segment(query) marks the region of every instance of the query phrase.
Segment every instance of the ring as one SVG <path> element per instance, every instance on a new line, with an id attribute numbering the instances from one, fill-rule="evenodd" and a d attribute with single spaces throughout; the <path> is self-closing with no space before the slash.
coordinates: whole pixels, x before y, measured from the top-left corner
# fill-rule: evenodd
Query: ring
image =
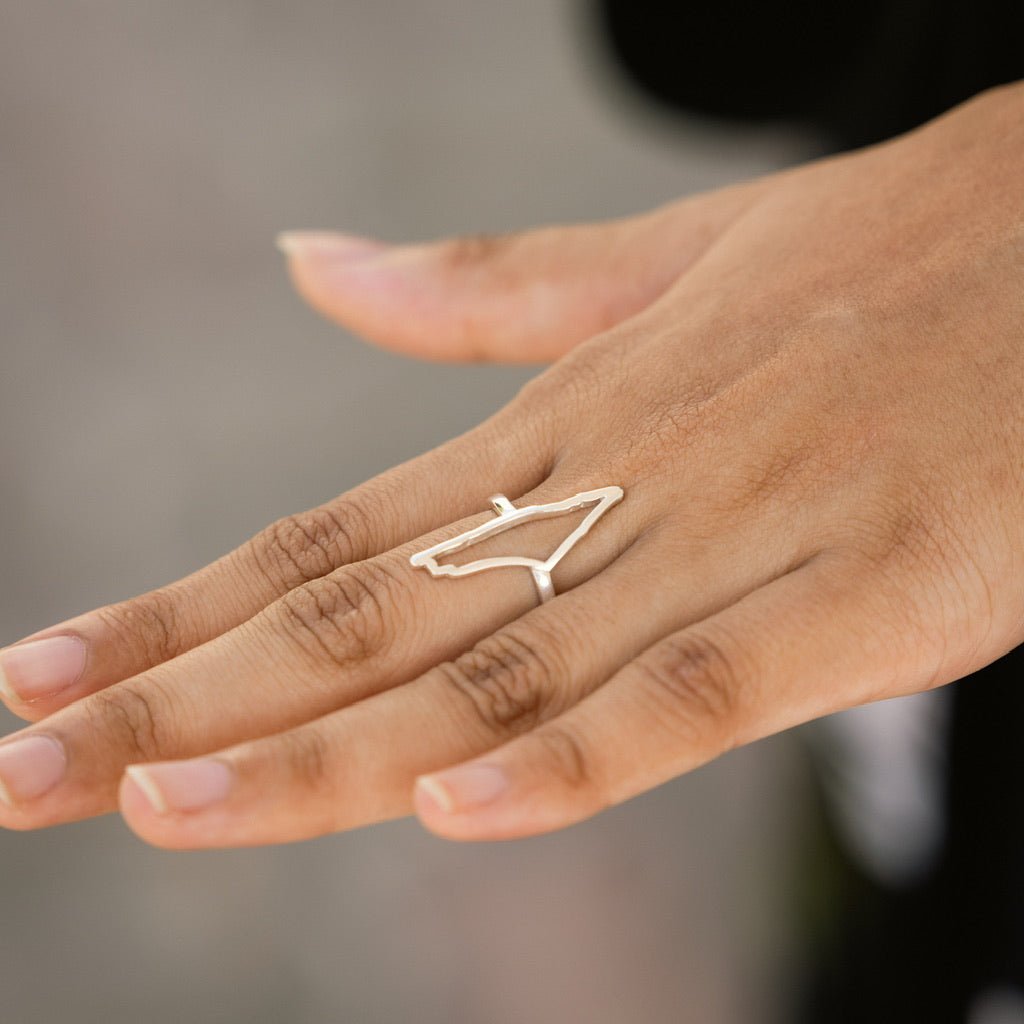
<path id="1" fill-rule="evenodd" d="M 410 556 L 410 563 L 415 567 L 424 567 L 435 577 L 468 575 L 494 568 L 518 566 L 529 568 L 541 603 L 551 600 L 556 595 L 550 573 L 582 537 L 586 535 L 606 511 L 623 499 L 625 493 L 620 486 L 609 486 L 581 492 L 563 501 L 517 508 L 501 493 L 489 498 L 497 518 Z M 438 559 L 462 550 L 478 542 L 497 535 L 525 522 L 551 517 L 584 508 L 590 508 L 588 514 L 545 560 L 522 556 L 501 556 L 484 558 L 458 565 L 440 563 Z"/>

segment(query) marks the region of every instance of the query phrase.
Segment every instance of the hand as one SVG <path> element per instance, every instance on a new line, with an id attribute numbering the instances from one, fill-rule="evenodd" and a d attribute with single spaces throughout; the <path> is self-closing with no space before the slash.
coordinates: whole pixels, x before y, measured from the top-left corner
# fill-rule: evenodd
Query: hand
<path id="1" fill-rule="evenodd" d="M 172 586 L 64 623 L 2 652 L 8 704 L 36 724 L 0 745 L 1 824 L 34 828 L 113 809 L 118 794 L 125 819 L 147 841 L 176 848 L 294 840 L 417 811 L 428 827 L 449 838 L 488 839 L 530 834 L 571 824 L 758 737 L 852 705 L 936 686 L 975 670 L 1024 640 L 1024 89 L 995 90 L 904 139 L 611 224 L 533 232 L 520 237 L 395 248 L 331 235 L 286 238 L 297 286 L 320 308 L 384 345 L 434 358 L 561 359 L 487 423 L 315 510 L 278 522 L 226 558 Z M 410 554 L 489 519 L 487 496 L 502 490 L 517 504 L 547 502 L 615 483 L 626 495 L 555 570 L 556 599 L 539 607 L 528 571 L 504 568 L 452 581 L 409 566 Z M 502 539 L 543 549 L 566 525 L 556 519 Z"/>

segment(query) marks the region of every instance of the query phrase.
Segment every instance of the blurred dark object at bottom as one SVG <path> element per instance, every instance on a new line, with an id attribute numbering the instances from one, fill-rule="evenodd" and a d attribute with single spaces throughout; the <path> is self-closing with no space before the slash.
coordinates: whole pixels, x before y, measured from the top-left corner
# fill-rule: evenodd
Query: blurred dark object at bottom
<path id="1" fill-rule="evenodd" d="M 819 821 L 821 832 L 810 873 L 829 895 L 831 904 L 808 934 L 807 952 L 812 974 L 808 977 L 801 1020 L 808 1024 L 1016 1024 L 1024 1021 L 1024 821 L 1018 808 L 1024 788 L 1024 646 L 953 686 L 953 712 L 948 742 L 945 800 L 945 841 L 937 860 L 928 872 L 902 886 L 884 884 L 863 870 L 830 824 L 831 816 L 823 805 Z"/>

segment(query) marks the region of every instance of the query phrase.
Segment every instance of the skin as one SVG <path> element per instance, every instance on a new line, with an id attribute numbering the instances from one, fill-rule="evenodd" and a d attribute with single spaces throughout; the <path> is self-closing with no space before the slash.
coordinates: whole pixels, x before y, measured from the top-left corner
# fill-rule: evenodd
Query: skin
<path id="1" fill-rule="evenodd" d="M 397 247 L 335 235 L 296 234 L 282 240 L 297 288 L 320 311 L 385 347 L 425 358 L 555 362 L 499 413 L 472 431 L 314 510 L 283 520 L 201 572 L 153 593 L 92 612 L 31 637 L 76 636 L 86 644 L 86 667 L 64 691 L 10 707 L 34 724 L 0 744 L 0 781 L 6 745 L 37 734 L 61 744 L 64 773 L 45 793 L 0 805 L 0 825 L 28 830 L 119 809 L 139 836 L 162 847 L 213 847 L 290 841 L 416 812 L 429 830 L 454 839 L 500 839 L 565 827 L 758 738 L 843 708 L 945 684 L 985 665 L 1024 641 L 1024 87 L 993 90 L 902 139 L 610 223 L 545 229 L 516 236 Z M 539 607 L 528 572 L 516 568 L 439 581 L 408 563 L 409 555 L 489 519 L 488 496 L 502 490 L 516 505 L 555 501 L 610 483 L 626 493 L 555 570 L 556 599 Z M 566 530 L 551 520 L 502 537 L 549 551 Z"/>

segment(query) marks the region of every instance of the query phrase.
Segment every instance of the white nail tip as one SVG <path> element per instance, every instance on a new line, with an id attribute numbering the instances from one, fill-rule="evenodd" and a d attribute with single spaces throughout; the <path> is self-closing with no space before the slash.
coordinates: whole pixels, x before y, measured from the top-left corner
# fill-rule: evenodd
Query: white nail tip
<path id="1" fill-rule="evenodd" d="M 286 255 L 292 255 L 305 247 L 305 240 L 298 233 L 292 232 L 282 232 L 275 237 L 275 245 L 280 251 Z"/>
<path id="2" fill-rule="evenodd" d="M 168 807 L 165 799 L 159 787 L 144 766 L 134 765 L 126 768 L 127 774 L 143 793 L 153 810 L 160 814 L 167 813 Z"/>
<path id="3" fill-rule="evenodd" d="M 449 792 L 440 782 L 429 776 L 422 776 L 417 779 L 416 786 L 446 813 L 452 813 L 455 809 L 455 805 Z"/>
<path id="4" fill-rule="evenodd" d="M 0 669 L 0 696 L 8 703 L 22 704 L 21 700 L 10 684 L 1 666 Z"/>
<path id="5" fill-rule="evenodd" d="M 14 801 L 2 778 L 0 778 L 0 802 L 4 803 L 7 806 L 13 808 L 15 805 Z"/>

